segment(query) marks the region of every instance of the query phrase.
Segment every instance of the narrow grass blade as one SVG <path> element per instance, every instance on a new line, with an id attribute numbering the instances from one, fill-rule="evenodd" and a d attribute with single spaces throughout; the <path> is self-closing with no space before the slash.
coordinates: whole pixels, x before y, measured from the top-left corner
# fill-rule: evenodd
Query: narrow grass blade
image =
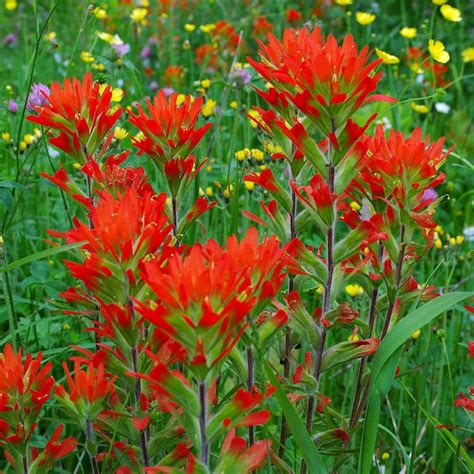
<path id="1" fill-rule="evenodd" d="M 437 317 L 457 304 L 470 297 L 474 296 L 474 292 L 455 292 L 442 295 L 410 313 L 394 327 L 390 331 L 380 345 L 374 358 L 371 373 L 371 383 L 369 399 L 364 425 L 363 437 L 360 449 L 358 473 L 363 474 L 371 473 L 372 457 L 375 450 L 380 414 L 380 405 L 382 397 L 387 393 L 390 388 L 403 344 L 409 339 L 415 330 L 420 329 L 431 322 Z"/>
<path id="2" fill-rule="evenodd" d="M 271 383 L 276 389 L 275 395 L 286 418 L 290 430 L 293 435 L 295 442 L 301 453 L 305 461 L 308 468 L 308 472 L 312 473 L 323 474 L 328 472 L 323 460 L 300 417 L 291 403 L 288 399 L 277 379 L 269 366 L 265 363 L 266 371 Z"/>

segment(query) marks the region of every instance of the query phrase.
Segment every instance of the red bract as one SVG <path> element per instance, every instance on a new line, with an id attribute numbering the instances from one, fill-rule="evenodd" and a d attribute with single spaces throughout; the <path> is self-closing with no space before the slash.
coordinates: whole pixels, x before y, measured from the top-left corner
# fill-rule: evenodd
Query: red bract
<path id="1" fill-rule="evenodd" d="M 171 227 L 164 212 L 166 196 L 147 193 L 140 195 L 133 189 L 127 189 L 124 194 L 119 194 L 115 197 L 105 192 L 99 192 L 99 201 L 96 206 L 90 205 L 90 226 L 74 219 L 75 227 L 65 233 L 49 232 L 53 235 L 65 238 L 67 243 L 85 242 L 81 248 L 88 253 L 81 263 L 66 261 L 67 265 L 74 277 L 80 279 L 99 298 L 106 302 L 117 302 L 117 295 L 123 295 L 123 285 L 136 286 L 138 277 L 137 266 L 140 259 L 157 251 L 163 245 L 171 251 L 175 251 L 174 247 L 166 247 Z M 166 250 L 161 255 L 165 258 Z"/>
<path id="2" fill-rule="evenodd" d="M 54 388 L 55 395 L 65 409 L 69 411 L 73 416 L 77 416 L 85 420 L 93 421 L 103 409 L 108 408 L 107 404 L 112 395 L 115 395 L 114 383 L 117 376 L 108 376 L 105 372 L 104 367 L 101 363 L 96 367 L 90 363 L 86 365 L 85 369 L 81 368 L 80 362 L 77 359 L 74 364 L 74 376 L 72 376 L 66 363 L 63 363 L 68 389 L 67 391 L 63 385 L 59 384 Z"/>
<path id="3" fill-rule="evenodd" d="M 198 378 L 204 378 L 208 371 L 228 354 L 245 329 L 245 318 L 258 301 L 273 297 L 280 287 L 284 278 L 281 260 L 284 254 L 275 238 L 266 239 L 259 245 L 257 230 L 251 229 L 239 244 L 234 236 L 227 241 L 227 249 L 220 247 L 215 241 L 209 241 L 204 246 L 194 245 L 184 257 L 176 253 L 170 256 L 166 264 L 153 260 L 143 263 L 142 277 L 157 297 L 157 301 L 148 304 L 138 303 L 138 311 L 161 331 L 180 344 L 185 350 L 187 354 L 185 362 L 195 373 Z"/>
<path id="4" fill-rule="evenodd" d="M 352 36 L 346 36 L 341 46 L 331 34 L 325 40 L 319 28 L 310 31 L 306 28 L 297 30 L 286 29 L 283 34 L 283 40 L 279 41 L 274 35 L 268 33 L 268 45 L 259 41 L 261 62 L 248 58 L 253 67 L 276 89 L 285 93 L 293 104 L 316 123 L 325 136 L 344 124 L 357 109 L 368 102 L 376 100 L 393 100 L 385 96 L 372 95 L 383 73 L 374 73 L 381 60 L 369 61 L 368 46 L 359 52 Z"/>
<path id="5" fill-rule="evenodd" d="M 53 131 L 57 133 L 49 139 L 50 143 L 63 151 L 79 163 L 85 163 L 89 155 L 94 155 L 102 144 L 106 136 L 123 111 L 119 106 L 116 110 L 110 108 L 112 95 L 109 85 L 101 93 L 99 84 L 93 82 L 92 74 L 88 72 L 81 81 L 76 78 L 65 80 L 62 87 L 56 82 L 52 84 L 50 94 L 44 96 L 49 100 L 45 105 L 36 107 L 37 115 L 28 116 L 27 119 L 37 124 L 42 125 L 49 129 L 52 135 Z"/>

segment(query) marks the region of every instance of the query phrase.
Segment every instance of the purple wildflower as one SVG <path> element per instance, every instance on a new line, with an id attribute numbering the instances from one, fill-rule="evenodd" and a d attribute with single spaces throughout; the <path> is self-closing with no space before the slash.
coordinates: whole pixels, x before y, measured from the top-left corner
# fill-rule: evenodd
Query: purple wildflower
<path id="1" fill-rule="evenodd" d="M 166 87 L 162 89 L 165 94 L 166 97 L 169 97 L 174 91 L 175 90 L 171 87 Z"/>
<path id="2" fill-rule="evenodd" d="M 438 196 L 437 192 L 432 188 L 427 188 L 423 193 L 422 197 L 421 198 L 421 203 L 428 201 L 430 203 L 436 200 Z"/>
<path id="3" fill-rule="evenodd" d="M 148 58 L 151 56 L 152 52 L 151 48 L 149 46 L 145 46 L 141 51 L 140 56 L 144 59 Z"/>
<path id="4" fill-rule="evenodd" d="M 112 44 L 112 46 L 117 56 L 121 58 L 127 54 L 130 50 L 130 46 L 128 44 L 124 43 L 121 43 L 117 44 Z"/>
<path id="5" fill-rule="evenodd" d="M 9 99 L 8 105 L 8 109 L 11 113 L 15 114 L 17 113 L 19 108 L 18 103 L 13 100 L 14 99 Z"/>
<path id="6" fill-rule="evenodd" d="M 49 87 L 42 83 L 38 83 L 32 85 L 30 93 L 28 97 L 27 104 L 27 110 L 34 111 L 36 106 L 41 106 L 47 103 L 48 101 L 44 94 L 49 95 L 50 91 Z"/>
<path id="7" fill-rule="evenodd" d="M 18 39 L 16 33 L 10 33 L 3 38 L 3 43 L 5 46 L 14 45 L 17 43 Z"/>

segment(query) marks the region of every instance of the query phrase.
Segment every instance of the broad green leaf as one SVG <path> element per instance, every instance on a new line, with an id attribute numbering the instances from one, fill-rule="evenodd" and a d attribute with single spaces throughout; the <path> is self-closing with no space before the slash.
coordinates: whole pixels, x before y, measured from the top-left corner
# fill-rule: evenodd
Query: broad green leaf
<path id="1" fill-rule="evenodd" d="M 267 363 L 265 363 L 266 371 L 271 383 L 276 389 L 275 395 L 285 416 L 289 428 L 294 437 L 295 443 L 299 449 L 306 463 L 309 473 L 323 474 L 328 472 L 323 460 L 300 417 L 284 392 L 276 377 Z"/>
<path id="2" fill-rule="evenodd" d="M 360 447 L 359 464 L 358 470 L 359 474 L 370 474 L 372 463 L 372 457 L 375 450 L 380 412 L 381 399 L 388 391 L 395 374 L 395 369 L 404 343 L 410 338 L 412 333 L 430 323 L 437 317 L 457 304 L 470 297 L 474 296 L 474 292 L 453 292 L 439 297 L 411 312 L 392 328 L 380 345 L 374 358 L 371 371 L 371 382 L 369 399 L 365 418 L 362 443 Z"/>

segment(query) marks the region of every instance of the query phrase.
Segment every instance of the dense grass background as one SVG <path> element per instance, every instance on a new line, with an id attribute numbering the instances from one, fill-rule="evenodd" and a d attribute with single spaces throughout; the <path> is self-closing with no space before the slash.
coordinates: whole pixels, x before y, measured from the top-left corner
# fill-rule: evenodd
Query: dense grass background
<path id="1" fill-rule="evenodd" d="M 355 1 L 353 6 L 342 7 L 325 2 L 257 1 L 179 1 L 164 15 L 159 2 L 152 0 L 153 13 L 147 26 L 138 27 L 128 18 L 132 7 L 116 1 L 103 2 L 108 16 L 102 21 L 91 13 L 88 1 L 19 1 L 16 11 L 8 11 L 0 4 L 0 39 L 13 32 L 17 37 L 16 45 L 3 44 L 0 71 L 0 132 L 9 132 L 11 139 L 0 141 L 0 220 L 8 264 L 52 248 L 45 240 L 47 229 L 67 230 L 71 216 L 78 214 L 73 202 L 63 198 L 55 187 L 38 176 L 41 170 L 50 173 L 57 168 L 60 158 L 42 136 L 22 151 L 19 146 L 26 134 L 33 134 L 33 125 L 24 121 L 24 103 L 32 82 L 52 83 L 73 75 L 81 77 L 93 64 L 104 64 L 104 71 L 94 71 L 97 78 L 125 92 L 120 104 L 124 107 L 153 94 L 153 81 L 161 87 L 168 85 L 163 77 L 168 65 L 180 65 L 185 75 L 176 87 L 177 92 L 198 94 L 203 79 L 212 81 L 205 97 L 215 100 L 217 107 L 208 119 L 216 124 L 201 144 L 199 158 L 209 160 L 194 193 L 210 188 L 219 203 L 192 232 L 190 239 L 214 238 L 222 242 L 230 233 L 243 233 L 250 224 L 240 211 L 247 208 L 258 214 L 262 190 L 248 191 L 242 183 L 243 169 L 258 166 L 255 161 L 239 165 L 234 152 L 246 148 L 263 148 L 263 137 L 251 127 L 245 112 L 259 102 L 250 84 L 238 89 L 228 80 L 233 57 L 224 50 L 220 51 L 217 67 L 211 71 L 208 64 L 195 64 L 193 50 L 210 38 L 199 26 L 225 19 L 242 38 L 238 62 L 256 54 L 255 18 L 262 16 L 272 23 L 276 36 L 287 26 L 286 13 L 291 6 L 303 14 L 296 26 L 321 24 L 324 34 L 333 33 L 338 39 L 351 32 L 359 44 L 376 47 L 400 57 L 400 64 L 383 66 L 386 74 L 379 91 L 400 99 L 396 105 L 378 105 L 379 118 L 408 133 L 417 125 L 434 138 L 447 136 L 447 146 L 457 145 L 445 166 L 446 182 L 438 188 L 439 196 L 445 195 L 437 214 L 440 243 L 420 265 L 417 278 L 448 293 L 454 289 L 474 289 L 472 257 L 473 239 L 473 116 L 474 62 L 463 63 L 462 51 L 473 44 L 472 2 L 452 2 L 464 12 L 462 23 L 446 22 L 431 1 Z M 472 338 L 472 321 L 464 310 L 454 310 L 446 313 L 407 345 L 400 376 L 383 404 L 377 456 L 387 472 L 398 472 L 407 452 L 415 452 L 412 472 L 453 472 L 458 468 L 437 424 L 455 426 L 451 432 L 472 451 L 472 427 L 465 413 L 452 405 L 457 394 L 472 383 L 472 363 L 468 361 L 467 341 Z M 58 366 L 72 353 L 71 345 L 92 346 L 90 334 L 81 332 L 81 321 L 63 315 L 59 293 L 72 283 L 61 261 L 65 254 L 39 259 L 2 273 L 3 289 L 0 298 L 1 345 L 14 338 L 7 320 L 12 313 L 18 328 L 16 335 L 28 352 L 41 351 Z M 417 46 L 426 52 L 429 37 L 443 41 L 451 56 L 442 84 L 433 84 L 426 69 L 423 84 L 407 59 L 407 47 Z M 356 368 L 338 376 L 323 379 L 322 393 L 338 393 L 338 405 L 349 408 Z M 119 35 L 131 50 L 118 62 L 111 47 L 96 37 L 99 30 Z M 361 10 L 378 14 L 375 22 L 368 26 L 359 25 L 351 13 Z M 409 41 L 398 34 L 402 26 L 417 27 L 419 36 Z M 152 36 L 157 42 L 153 57 L 145 60 L 140 55 Z M 131 156 L 130 162 L 143 165 L 152 177 L 157 174 L 146 158 Z M 284 172 L 283 164 L 264 159 L 277 175 Z M 43 423 L 57 422 L 61 416 L 52 408 Z M 81 61 L 81 51 L 88 51 L 96 58 L 95 63 Z M 362 312 L 368 305 L 368 297 L 353 298 Z M 428 113 L 420 114 L 413 110 L 412 103 L 428 106 Z M 15 115 L 7 109 L 9 98 L 20 104 Z M 449 106 L 449 113 L 438 112 L 440 101 Z M 452 245 L 449 239 L 464 235 L 464 242 Z M 198 26 L 194 32 L 184 30 L 187 22 Z M 122 148 L 131 148 L 129 137 L 122 141 Z M 137 133 L 124 119 L 123 126 L 132 133 Z M 74 166 L 68 162 L 65 167 L 74 175 Z M 252 83 L 262 86 L 262 81 L 254 77 Z M 367 116 L 376 109 L 363 111 Z M 230 105 L 237 100 L 237 109 Z"/>

